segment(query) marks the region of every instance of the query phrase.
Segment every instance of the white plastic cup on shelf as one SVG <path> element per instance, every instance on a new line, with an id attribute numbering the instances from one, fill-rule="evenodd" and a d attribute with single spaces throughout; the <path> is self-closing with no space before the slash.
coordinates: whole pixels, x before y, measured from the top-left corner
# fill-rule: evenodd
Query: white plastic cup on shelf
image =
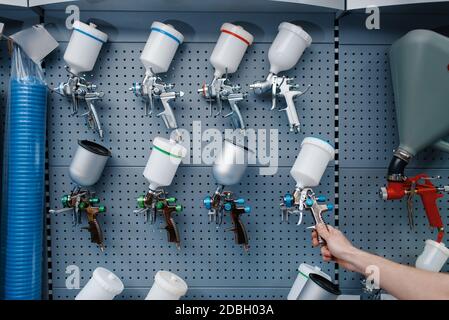
<path id="1" fill-rule="evenodd" d="M 161 270 L 157 272 L 155 276 L 154 283 L 145 299 L 146 300 L 178 300 L 185 295 L 188 289 L 188 286 L 184 280 L 175 274 L 168 271 Z"/>
<path id="2" fill-rule="evenodd" d="M 435 272 L 439 272 L 447 261 L 449 257 L 449 248 L 446 247 L 444 243 L 439 243 L 433 240 L 428 239 L 430 240 L 426 240 L 424 249 L 417 259 L 415 265 L 417 268 L 429 271 Z"/>
<path id="3" fill-rule="evenodd" d="M 75 298 L 75 300 L 113 300 L 116 295 L 120 294 L 124 290 L 124 286 L 122 282 L 115 274 L 108 270 L 101 267 L 95 269 L 91 278 L 88 282 Z"/>
<path id="4" fill-rule="evenodd" d="M 332 278 L 322 271 L 319 267 L 310 265 L 305 263 L 301 263 L 298 269 L 298 274 L 294 283 L 287 297 L 287 300 L 297 300 L 311 273 L 319 274 L 331 282 Z"/>

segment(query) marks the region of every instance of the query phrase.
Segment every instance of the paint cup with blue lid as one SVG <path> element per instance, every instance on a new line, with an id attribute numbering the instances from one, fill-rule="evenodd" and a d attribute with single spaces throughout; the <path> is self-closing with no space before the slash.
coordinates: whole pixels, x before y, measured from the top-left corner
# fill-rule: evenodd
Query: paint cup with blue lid
<path id="1" fill-rule="evenodd" d="M 92 70 L 95 64 L 102 46 L 108 40 L 108 35 L 98 30 L 96 25 L 92 23 L 86 24 L 76 20 L 73 25 L 73 31 L 64 55 L 64 60 L 73 74 L 78 75 L 83 72 L 88 72 Z"/>
<path id="2" fill-rule="evenodd" d="M 153 75 L 167 72 L 170 65 L 173 59 L 177 49 L 184 39 L 184 36 L 171 25 L 158 22 L 154 22 L 151 26 L 151 32 L 140 57 L 141 62 L 145 66 L 147 75 Z"/>

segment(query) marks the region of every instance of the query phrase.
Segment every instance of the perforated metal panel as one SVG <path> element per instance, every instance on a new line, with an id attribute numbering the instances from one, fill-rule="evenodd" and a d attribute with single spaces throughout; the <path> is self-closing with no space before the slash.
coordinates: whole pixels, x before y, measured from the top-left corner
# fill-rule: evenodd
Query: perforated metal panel
<path id="1" fill-rule="evenodd" d="M 234 243 L 234 233 L 224 231 L 231 226 L 229 220 L 219 229 L 207 222 L 207 210 L 202 207 L 202 198 L 216 190 L 211 167 L 197 164 L 182 164 L 169 190 L 186 209 L 175 217 L 181 236 L 181 251 L 167 243 L 165 230 L 157 229 L 164 225 L 162 220 L 155 226 L 145 224 L 142 216 L 134 214 L 137 196 L 147 191 L 148 184 L 142 175 L 150 150 L 151 142 L 155 136 L 168 136 L 161 118 L 143 118 L 143 104 L 128 89 L 134 81 L 141 81 L 145 71 L 138 58 L 145 43 L 114 42 L 105 44 L 91 78 L 106 95 L 97 107 L 105 130 L 105 139 L 101 143 L 111 149 L 112 155 L 102 178 L 94 188 L 108 210 L 104 216 L 99 217 L 105 236 L 106 251 L 102 254 L 97 247 L 89 242 L 89 232 L 72 227 L 70 213 L 51 216 L 51 238 L 53 297 L 57 299 L 73 298 L 77 291 L 65 289 L 66 266 L 74 264 L 81 268 L 81 285 L 85 284 L 96 267 L 103 266 L 116 273 L 123 280 L 126 289 L 120 299 L 143 298 L 151 287 L 154 275 L 160 269 L 171 270 L 185 279 L 190 288 L 187 299 L 221 299 L 284 299 L 297 274 L 296 270 L 299 264 L 304 262 L 321 266 L 324 271 L 333 276 L 334 265 L 320 263 L 319 250 L 311 247 L 310 234 L 306 227 L 312 223 L 311 217 L 306 217 L 303 225 L 297 226 L 295 217 L 288 223 L 281 223 L 279 205 L 282 195 L 294 189 L 294 181 L 289 175 L 289 171 L 298 153 L 302 139 L 306 136 L 318 136 L 332 143 L 334 134 L 334 68 L 333 43 L 314 43 L 305 53 L 295 69 L 289 72 L 304 89 L 309 83 L 313 87 L 296 102 L 303 126 L 300 134 L 289 133 L 286 112 L 271 111 L 270 96 L 260 97 L 250 93 L 241 108 L 248 127 L 258 129 L 279 129 L 279 171 L 273 176 L 259 175 L 259 165 L 251 165 L 240 185 L 231 188 L 252 207 L 252 212 L 242 218 L 248 232 L 250 247 L 249 254 Z M 191 131 L 193 121 L 202 121 L 202 129 L 217 128 L 222 131 L 230 127 L 228 120 L 220 116 L 208 117 L 208 104 L 197 92 L 204 82 L 211 82 L 213 70 L 208 60 L 216 39 L 203 31 L 203 19 L 189 20 L 195 29 L 195 39 L 206 38 L 206 43 L 200 40 L 188 41 L 179 48 L 171 67 L 164 80 L 176 83 L 176 89 L 184 91 L 185 95 L 174 103 L 179 126 Z M 69 117 L 69 102 L 53 93 L 49 100 L 49 121 L 50 200 L 52 208 L 59 206 L 60 196 L 74 188 L 68 175 L 68 168 L 79 138 L 98 141 L 96 136 L 86 129 L 83 118 Z M 266 77 L 269 67 L 267 58 L 269 43 L 255 43 L 248 51 L 237 72 L 230 79 L 249 92 L 249 84 Z M 50 86 L 55 86 L 67 77 L 62 59 L 65 43 L 47 60 L 47 78 Z M 331 165 L 317 190 L 334 202 L 334 173 Z M 324 20 L 332 26 L 333 15 L 308 15 L 304 23 L 314 25 Z M 263 26 L 265 14 L 251 14 L 244 18 L 246 22 Z M 314 28 L 311 37 L 331 39 L 332 29 L 324 30 Z M 220 15 L 211 16 L 206 12 L 203 18 L 219 26 L 223 21 Z M 277 31 L 274 26 L 264 37 L 273 39 Z M 282 21 L 282 14 L 275 14 L 273 19 Z M 54 20 L 55 12 L 49 12 Z M 332 213 L 328 220 L 333 223 Z"/>
<path id="2" fill-rule="evenodd" d="M 145 72 L 139 58 L 143 44 L 114 43 L 106 45 L 97 63 L 92 80 L 105 92 L 105 98 L 98 105 L 98 111 L 105 130 L 104 143 L 110 148 L 113 155 L 108 165 L 115 166 L 144 166 L 147 160 L 150 142 L 156 136 L 169 134 L 161 118 L 147 118 L 143 116 L 143 102 L 127 90 L 134 81 L 141 81 Z M 302 135 L 289 132 L 287 117 L 285 112 L 271 111 L 271 99 L 269 95 L 260 97 L 250 93 L 245 102 L 241 104 L 241 110 L 248 128 L 279 129 L 279 166 L 290 166 L 298 154 L 300 144 L 304 136 L 319 136 L 329 141 L 333 140 L 333 54 L 332 46 L 327 44 L 312 45 L 295 68 L 290 73 L 304 89 L 309 84 L 313 85 L 305 95 L 297 99 L 298 112 L 302 125 Z M 192 121 L 201 121 L 202 129 L 215 128 L 223 131 L 230 127 L 229 120 L 221 116 L 209 117 L 209 105 L 197 91 L 205 82 L 210 82 L 214 71 L 208 60 L 214 46 L 210 43 L 185 43 L 180 49 L 165 80 L 176 84 L 176 89 L 184 91 L 185 95 L 173 103 L 179 127 L 192 132 Z M 96 140 L 96 135 L 88 130 L 82 118 L 70 117 L 68 100 L 54 93 L 50 98 L 49 132 L 50 150 L 50 164 L 57 166 L 69 166 L 77 141 L 80 137 Z M 232 81 L 248 91 L 250 84 L 267 76 L 269 67 L 267 64 L 268 44 L 255 44 L 250 49 L 241 64 L 238 72 L 232 75 Z M 49 58 L 47 70 L 49 85 L 55 87 L 67 77 L 62 57 L 65 45 Z M 161 111 L 163 106 L 157 105 Z"/>
<path id="3" fill-rule="evenodd" d="M 107 250 L 102 254 L 89 242 L 88 233 L 71 227 L 69 214 L 54 215 L 51 220 L 53 296 L 57 299 L 73 298 L 78 291 L 65 289 L 65 268 L 73 263 L 80 266 L 83 286 L 97 266 L 105 266 L 122 278 L 126 288 L 119 299 L 142 299 L 149 290 L 155 272 L 160 269 L 168 269 L 182 276 L 190 286 L 187 299 L 284 299 L 295 277 L 298 264 L 303 262 L 319 265 L 332 276 L 336 276 L 332 264 L 322 264 L 318 249 L 311 249 L 309 232 L 292 222 L 281 225 L 278 207 L 281 195 L 293 189 L 293 181 L 288 173 L 304 136 L 319 136 L 331 142 L 334 136 L 334 46 L 333 14 L 198 13 L 108 12 L 83 12 L 82 19 L 97 18 L 109 28 L 112 41 L 103 48 L 92 79 L 106 95 L 97 108 L 107 133 L 102 143 L 111 149 L 113 156 L 100 181 L 95 187 L 99 197 L 108 207 L 108 212 L 100 218 L 105 234 Z M 182 165 L 169 191 L 187 208 L 176 217 L 182 239 L 181 251 L 167 244 L 165 231 L 143 223 L 143 218 L 133 214 L 136 196 L 147 190 L 147 183 L 142 175 L 153 137 L 168 134 L 160 118 L 142 118 L 143 110 L 140 100 L 127 91 L 132 82 L 142 80 L 143 69 L 138 58 L 147 36 L 147 28 L 152 20 L 185 21 L 191 28 L 165 79 L 187 94 L 174 104 L 179 125 L 190 131 L 194 120 L 201 120 L 203 128 L 229 129 L 229 123 L 223 117 L 207 117 L 208 104 L 197 94 L 196 89 L 211 79 L 213 71 L 208 61 L 217 34 L 209 29 L 217 29 L 223 21 L 242 21 L 256 30 L 256 42 L 248 51 L 237 73 L 230 79 L 245 88 L 254 81 L 263 79 L 268 71 L 267 51 L 279 21 L 297 21 L 313 34 L 314 44 L 308 49 L 295 69 L 289 72 L 303 87 L 312 83 L 311 90 L 296 101 L 302 125 L 302 133 L 296 136 L 288 131 L 286 114 L 270 111 L 270 98 L 250 95 L 240 107 L 249 127 L 279 129 L 279 172 L 274 176 L 259 176 L 257 167 L 252 165 L 242 183 L 233 189 L 252 206 L 252 213 L 243 217 L 250 239 L 250 251 L 247 255 L 233 243 L 233 234 L 207 223 L 206 211 L 201 205 L 201 199 L 215 188 L 210 167 L 202 165 Z M 342 42 L 339 49 L 339 184 L 339 226 L 356 245 L 399 262 L 412 264 L 422 248 L 425 239 L 431 237 L 421 205 L 416 203 L 416 230 L 409 231 L 404 201 L 386 202 L 378 198 L 377 191 L 385 181 L 386 168 L 397 142 L 393 98 L 387 54 L 390 44 L 408 30 L 419 27 L 432 28 L 444 25 L 447 16 L 411 15 L 399 20 L 400 14 L 383 16 L 383 29 L 371 33 L 364 29 L 364 15 L 352 14 L 342 19 L 339 30 Z M 49 124 L 50 195 L 52 208 L 59 205 L 59 196 L 73 188 L 67 172 L 78 139 L 99 140 L 85 128 L 83 118 L 69 117 L 69 103 L 53 94 L 50 99 Z M 443 175 L 442 183 L 449 181 L 449 160 L 447 155 L 428 149 L 410 163 L 409 174 L 418 173 L 420 168 L 444 168 L 435 170 L 425 169 L 426 173 Z M 47 75 L 50 85 L 55 86 L 67 77 L 63 64 L 64 42 L 47 63 Z M 339 271 L 339 283 L 344 292 L 360 290 L 359 275 Z M 330 166 L 318 190 L 334 200 L 334 168 Z M 64 14 L 59 11 L 49 11 L 46 20 L 62 26 Z M 67 41 L 68 32 L 60 27 L 55 33 L 59 41 Z M 446 223 L 448 201 L 447 197 L 439 202 Z M 334 223 L 333 216 L 326 221 Z M 306 226 L 312 220 L 307 217 Z"/>
<path id="4" fill-rule="evenodd" d="M 354 14 L 343 18 L 341 23 L 340 68 L 340 190 L 339 225 L 342 231 L 359 247 L 404 264 L 414 265 L 417 256 L 423 251 L 425 239 L 436 239 L 436 235 L 430 232 L 426 216 L 420 200 L 415 199 L 415 230 L 410 230 L 407 217 L 406 201 L 384 201 L 378 196 L 379 188 L 385 185 L 387 169 L 394 150 L 399 145 L 395 115 L 393 89 L 391 82 L 388 52 L 391 44 L 408 31 L 419 28 L 439 29 L 447 26 L 447 15 L 410 15 L 392 14 L 382 15 L 382 30 L 369 31 L 362 27 L 364 23 L 365 15 Z M 439 185 L 448 184 L 449 155 L 433 149 L 429 149 L 418 154 L 408 166 L 406 173 L 410 176 L 425 172 L 430 175 L 441 175 L 442 179 L 433 182 Z M 345 271 L 340 271 L 339 278 L 340 285 L 344 292 L 360 292 L 360 275 Z M 445 225 L 449 222 L 448 204 L 449 200 L 447 195 L 437 202 Z M 449 267 L 447 263 L 442 270 L 447 272 Z"/>

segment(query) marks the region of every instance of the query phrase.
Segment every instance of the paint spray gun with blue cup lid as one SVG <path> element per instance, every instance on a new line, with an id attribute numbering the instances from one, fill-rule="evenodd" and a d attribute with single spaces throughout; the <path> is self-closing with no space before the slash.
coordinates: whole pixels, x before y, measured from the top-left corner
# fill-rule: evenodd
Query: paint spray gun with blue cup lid
<path id="1" fill-rule="evenodd" d="M 104 135 L 99 116 L 95 106 L 95 102 L 103 98 L 104 93 L 97 90 L 97 86 L 91 82 L 87 80 L 85 76 L 81 75 L 82 72 L 89 72 L 93 69 L 103 44 L 107 41 L 108 36 L 97 29 L 95 24 L 85 24 L 79 21 L 75 21 L 73 25 L 74 29 L 64 55 L 64 59 L 67 65 L 66 68 L 69 74 L 68 81 L 59 84 L 56 88 L 51 90 L 71 100 L 72 111 L 72 115 L 77 115 L 80 101 L 85 101 L 88 110 L 82 115 L 86 117 L 87 125 L 102 138 Z"/>
<path id="2" fill-rule="evenodd" d="M 322 216 L 325 212 L 333 210 L 333 205 L 325 203 L 327 199 L 323 195 L 317 196 L 312 187 L 318 186 L 329 162 L 334 159 L 335 150 L 330 144 L 320 139 L 312 137 L 306 137 L 301 144 L 301 149 L 295 162 L 289 174 L 296 180 L 296 187 L 294 193 L 286 193 L 280 206 L 282 221 L 288 221 L 289 215 L 299 215 L 298 225 L 302 224 L 303 216 L 303 212 L 307 210 L 311 212 L 315 225 L 319 223 L 325 223 Z M 323 239 L 319 238 L 320 243 L 324 243 Z"/>
<path id="3" fill-rule="evenodd" d="M 214 162 L 213 169 L 213 175 L 218 185 L 216 190 L 212 196 L 206 196 L 203 200 L 203 205 L 208 211 L 209 222 L 215 222 L 219 227 L 223 222 L 224 216 L 229 214 L 234 226 L 228 230 L 234 232 L 236 244 L 242 245 L 247 252 L 248 248 L 248 238 L 246 230 L 240 218 L 242 214 L 251 212 L 251 208 L 245 204 L 245 199 L 236 197 L 233 192 L 225 190 L 225 187 L 237 184 L 241 179 L 247 167 L 247 163 L 246 159 L 247 153 L 252 151 L 245 147 L 231 141 L 225 139 L 223 143 L 222 148 Z"/>
<path id="4" fill-rule="evenodd" d="M 242 93 L 240 85 L 233 85 L 229 79 L 228 75 L 236 72 L 247 49 L 253 43 L 253 37 L 250 33 L 240 26 L 229 23 L 224 23 L 221 27 L 221 32 L 210 58 L 210 62 L 214 68 L 214 78 L 210 84 L 205 84 L 197 91 L 209 102 L 210 116 L 212 116 L 212 102 L 217 102 L 218 110 L 215 115 L 221 115 L 223 108 L 223 102 L 228 101 L 231 111 L 223 117 L 231 118 L 231 123 L 234 129 L 246 130 L 246 126 L 238 104 L 241 101 L 246 97 L 247 93 Z"/>
<path id="5" fill-rule="evenodd" d="M 140 59 L 146 70 L 145 76 L 142 82 L 135 82 L 129 90 L 133 92 L 138 97 L 142 97 L 145 104 L 145 116 L 151 116 L 154 112 L 155 108 L 155 104 L 154 100 L 160 100 L 163 106 L 164 110 L 156 115 L 162 118 L 167 129 L 172 130 L 178 129 L 178 125 L 170 102 L 175 99 L 184 95 L 182 91 L 177 92 L 172 90 L 175 85 L 171 83 L 165 83 L 158 74 L 167 72 L 178 47 L 184 41 L 184 36 L 171 25 L 158 22 L 153 22 L 150 35 L 142 52 Z M 179 141 L 181 137 L 178 133 L 175 140 Z"/>

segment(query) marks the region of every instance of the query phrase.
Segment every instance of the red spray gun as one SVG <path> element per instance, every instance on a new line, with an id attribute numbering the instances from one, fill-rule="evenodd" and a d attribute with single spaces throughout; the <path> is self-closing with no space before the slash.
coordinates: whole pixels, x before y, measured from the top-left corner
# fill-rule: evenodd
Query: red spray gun
<path id="1" fill-rule="evenodd" d="M 441 178 L 439 176 L 435 177 L 430 177 L 425 174 L 420 174 L 414 177 L 406 177 L 404 174 L 404 169 L 411 157 L 406 154 L 402 150 L 398 150 L 395 155 L 389 166 L 388 179 L 387 187 L 381 187 L 380 196 L 385 200 L 395 200 L 407 197 L 407 206 L 409 222 L 410 227 L 413 228 L 414 224 L 413 213 L 414 213 L 413 202 L 415 195 L 419 195 L 423 204 L 430 226 L 437 229 L 438 233 L 437 238 L 437 242 L 442 242 L 444 234 L 444 228 L 437 204 L 437 200 L 443 196 L 442 192 L 449 192 L 449 186 L 436 187 L 430 180 Z"/>

